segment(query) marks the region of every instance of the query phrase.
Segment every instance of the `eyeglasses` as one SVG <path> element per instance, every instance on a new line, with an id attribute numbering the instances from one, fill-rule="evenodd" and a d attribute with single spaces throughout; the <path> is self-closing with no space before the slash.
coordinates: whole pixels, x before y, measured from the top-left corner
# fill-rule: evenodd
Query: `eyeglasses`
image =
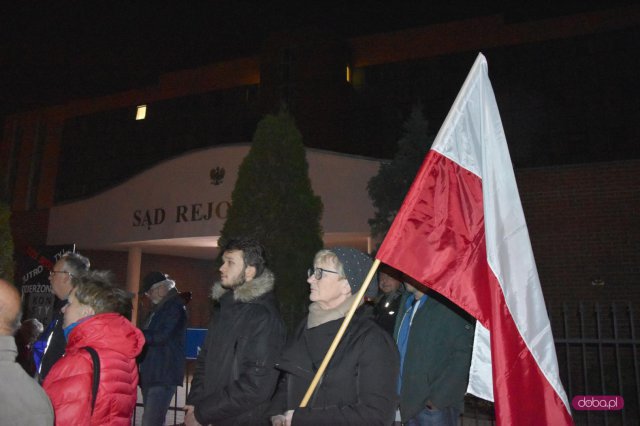
<path id="1" fill-rule="evenodd" d="M 322 268 L 316 267 L 312 268 L 309 268 L 307 272 L 308 273 L 308 277 L 310 277 L 313 275 L 316 280 L 320 280 L 322 277 L 324 272 L 338 274 L 338 272 L 336 271 L 327 270 Z"/>
<path id="2" fill-rule="evenodd" d="M 60 271 L 50 270 L 49 272 L 49 276 L 53 276 L 54 274 L 59 273 L 68 274 L 70 277 L 73 276 L 72 273 L 71 273 L 67 271 Z"/>

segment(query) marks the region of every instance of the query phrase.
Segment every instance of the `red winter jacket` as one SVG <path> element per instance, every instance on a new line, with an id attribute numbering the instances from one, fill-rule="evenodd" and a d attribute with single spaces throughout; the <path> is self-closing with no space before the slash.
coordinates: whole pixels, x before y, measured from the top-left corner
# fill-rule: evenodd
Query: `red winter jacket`
<path id="1" fill-rule="evenodd" d="M 54 409 L 56 425 L 130 425 L 137 397 L 138 375 L 135 358 L 142 350 L 144 343 L 143 334 L 124 317 L 115 313 L 97 314 L 78 325 L 69 334 L 65 355 L 52 367 L 43 384 L 44 389 L 50 398 Z M 90 354 L 82 347 L 91 346 L 97 351 L 101 362 L 100 381 L 93 416 L 91 412 L 93 365 Z"/>

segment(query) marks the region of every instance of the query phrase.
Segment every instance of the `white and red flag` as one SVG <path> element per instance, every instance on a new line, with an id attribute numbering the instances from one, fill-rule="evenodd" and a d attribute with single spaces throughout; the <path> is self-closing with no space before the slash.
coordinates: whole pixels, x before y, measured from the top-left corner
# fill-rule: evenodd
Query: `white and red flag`
<path id="1" fill-rule="evenodd" d="M 418 173 L 376 257 L 440 293 L 475 317 L 477 321 L 468 391 L 476 396 L 495 402 L 496 421 L 501 425 L 558 425 L 573 424 L 568 400 L 559 377 L 555 347 L 509 153 L 496 101 L 488 75 L 486 59 L 480 53 Z"/>

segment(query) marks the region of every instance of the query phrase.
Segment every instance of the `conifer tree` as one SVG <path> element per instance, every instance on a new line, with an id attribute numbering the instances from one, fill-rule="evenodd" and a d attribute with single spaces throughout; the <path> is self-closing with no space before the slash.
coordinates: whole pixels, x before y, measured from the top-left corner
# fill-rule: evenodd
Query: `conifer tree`
<path id="1" fill-rule="evenodd" d="M 372 235 L 383 239 L 390 227 L 433 141 L 434 136 L 429 134 L 428 122 L 422 113 L 422 105 L 418 104 L 413 107 L 409 117 L 403 125 L 404 134 L 398 142 L 398 147 L 395 157 L 389 162 L 383 162 L 377 175 L 373 176 L 368 183 L 369 196 L 373 202 L 375 213 L 374 217 L 369 219 Z"/>
<path id="2" fill-rule="evenodd" d="M 10 209 L 4 202 L 0 202 L 0 277 L 13 282 L 14 276 L 14 269 L 13 254 L 14 250 L 13 239 L 11 234 L 10 219 Z"/>
<path id="3" fill-rule="evenodd" d="M 321 225 L 322 203 L 320 197 L 314 195 L 308 173 L 308 165 L 301 134 L 297 129 L 293 117 L 285 110 L 275 115 L 268 115 L 259 122 L 250 151 L 239 167 L 237 182 L 231 196 L 231 204 L 221 235 L 221 243 L 237 236 L 251 236 L 258 239 L 266 249 L 268 266 L 274 273 L 276 280 L 276 293 L 289 326 L 293 326 L 301 318 L 308 299 L 307 269 L 311 266 L 314 254 L 323 246 Z"/>

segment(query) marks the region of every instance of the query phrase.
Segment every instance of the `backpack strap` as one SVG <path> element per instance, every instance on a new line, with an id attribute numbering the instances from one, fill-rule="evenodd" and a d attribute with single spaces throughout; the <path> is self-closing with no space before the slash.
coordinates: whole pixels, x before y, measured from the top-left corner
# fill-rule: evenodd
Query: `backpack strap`
<path id="1" fill-rule="evenodd" d="M 87 346 L 83 347 L 91 356 L 93 363 L 93 369 L 92 392 L 92 398 L 91 413 L 93 414 L 94 409 L 100 380 L 100 359 L 96 350 L 91 347 Z"/>

